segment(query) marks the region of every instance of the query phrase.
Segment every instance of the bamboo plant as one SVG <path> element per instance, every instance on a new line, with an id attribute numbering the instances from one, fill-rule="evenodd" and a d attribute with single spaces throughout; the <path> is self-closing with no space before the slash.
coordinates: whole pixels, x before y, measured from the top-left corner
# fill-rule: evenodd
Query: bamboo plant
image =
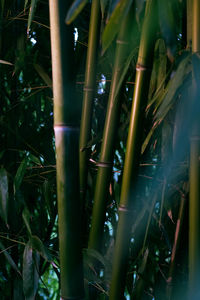
<path id="1" fill-rule="evenodd" d="M 80 206 L 79 187 L 78 164 L 78 150 L 79 128 L 78 123 L 79 117 L 76 102 L 74 96 L 73 54 L 73 27 L 65 25 L 65 15 L 68 9 L 69 1 L 61 0 L 49 0 L 50 14 L 51 38 L 52 62 L 53 84 L 54 108 L 54 125 L 56 148 L 57 184 L 58 217 L 60 261 L 61 277 L 61 295 L 62 299 L 83 299 L 83 278 L 80 231 Z"/>
<path id="2" fill-rule="evenodd" d="M 79 152 L 80 172 L 80 188 L 81 202 L 83 206 L 83 201 L 85 196 L 87 183 L 88 158 L 88 153 L 87 144 L 90 138 L 91 128 L 92 106 L 93 102 L 93 98 L 96 84 L 96 66 L 97 52 L 99 40 L 100 28 L 100 0 L 93 0 L 92 3 L 89 30 L 88 47 L 87 54 L 84 89 L 84 92 L 82 108 L 82 112 L 80 132 L 80 148 Z"/>
<path id="3" fill-rule="evenodd" d="M 146 104 L 150 79 L 152 59 L 153 56 L 156 24 L 156 0 L 148 0 L 146 3 L 145 16 L 141 36 L 138 58 L 136 69 L 136 77 L 131 114 L 127 144 L 121 193 L 119 209 L 119 220 L 117 230 L 114 254 L 112 275 L 109 300 L 113 300 L 122 299 L 125 285 L 126 277 L 129 243 L 132 221 L 133 216 L 132 211 L 134 207 L 135 188 L 141 148 L 141 131 L 144 115 L 144 108 Z"/>
<path id="4" fill-rule="evenodd" d="M 200 274 L 200 213 L 199 215 L 200 209 L 200 165 L 199 161 L 200 147 L 200 133 L 199 114 L 195 113 L 194 118 L 193 127 L 191 136 L 190 147 L 190 192 L 189 215 L 189 299 L 198 299 L 200 296 L 199 282 Z M 195 54 L 200 52 L 200 2 L 196 0 L 193 0 L 193 13 L 192 11 L 193 18 L 192 41 L 192 52 Z M 197 86 L 198 82 L 193 86 L 194 92 L 194 102 L 199 101 L 199 95 Z M 200 106 L 196 103 L 197 107 Z"/>
<path id="5" fill-rule="evenodd" d="M 129 33 L 132 29 L 133 10 L 130 11 L 125 18 L 121 26 L 121 28 L 116 41 L 116 52 L 114 65 L 109 96 L 106 118 L 104 128 L 103 137 L 99 162 L 97 163 L 98 169 L 95 190 L 91 229 L 89 239 L 89 248 L 93 248 L 100 251 L 101 249 L 101 244 L 104 227 L 105 216 L 106 210 L 106 202 L 108 195 L 109 187 L 112 171 L 113 156 L 114 152 L 115 140 L 120 109 L 120 92 L 116 93 L 117 87 L 119 91 L 119 83 L 120 79 L 128 53 L 131 47 L 131 41 Z"/>

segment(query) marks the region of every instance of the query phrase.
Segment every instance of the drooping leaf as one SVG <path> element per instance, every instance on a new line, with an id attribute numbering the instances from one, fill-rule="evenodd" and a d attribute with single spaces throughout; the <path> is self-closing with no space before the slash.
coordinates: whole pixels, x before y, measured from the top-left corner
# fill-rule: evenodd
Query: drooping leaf
<path id="1" fill-rule="evenodd" d="M 71 24 L 80 13 L 85 6 L 87 4 L 88 0 L 76 0 L 72 3 L 71 7 L 70 7 L 66 17 L 65 21 L 68 25 Z"/>
<path id="2" fill-rule="evenodd" d="M 31 0 L 30 10 L 29 11 L 28 22 L 27 29 L 27 33 L 29 33 L 30 29 L 30 27 L 32 23 L 35 13 L 37 2 L 39 0 Z"/>
<path id="3" fill-rule="evenodd" d="M 23 289 L 25 297 L 26 300 L 34 300 L 38 288 L 39 276 L 38 272 L 39 268 L 39 254 L 33 250 L 28 242 L 25 247 L 23 257 Z"/>
<path id="4" fill-rule="evenodd" d="M 106 26 L 103 33 L 102 38 L 102 49 L 104 53 L 115 37 L 119 30 L 123 19 L 127 14 L 129 10 L 132 3 L 132 0 L 120 0 L 117 4 Z"/>
<path id="5" fill-rule="evenodd" d="M 131 62 L 136 53 L 136 49 L 133 49 L 130 53 L 125 62 L 123 67 L 123 71 L 122 72 L 117 86 L 115 92 L 115 96 L 113 97 L 116 97 L 119 92 L 119 91 L 124 80 L 125 76 L 126 75 Z"/>
<path id="6" fill-rule="evenodd" d="M 29 0 L 25 0 L 24 5 L 24 10 L 26 10 Z"/>
<path id="7" fill-rule="evenodd" d="M 30 225 L 30 213 L 27 207 L 25 207 L 22 213 L 22 217 L 26 226 L 29 236 L 30 238 L 32 235 L 32 233 Z"/>
<path id="8" fill-rule="evenodd" d="M 29 160 L 28 157 L 25 157 L 22 161 L 18 169 L 14 179 L 14 190 L 17 191 L 20 187 L 24 177 L 26 170 Z"/>
<path id="9" fill-rule="evenodd" d="M 101 262 L 102 265 L 105 266 L 105 260 L 104 258 L 99 252 L 94 249 L 84 249 L 84 256 L 86 260 L 91 260 L 91 258 L 96 260 L 100 262 Z"/>
<path id="10" fill-rule="evenodd" d="M 51 188 L 50 184 L 48 180 L 45 180 L 43 185 L 44 197 L 47 209 L 50 216 L 54 215 L 53 214 L 53 210 L 52 212 L 53 209 L 51 193 L 50 187 Z"/>
<path id="11" fill-rule="evenodd" d="M 108 4 L 108 0 L 100 0 L 101 9 L 102 19 L 104 19 L 105 11 Z"/>
<path id="12" fill-rule="evenodd" d="M 31 236 L 30 240 L 30 244 L 32 248 L 40 254 L 44 259 L 48 261 L 52 261 L 52 258 L 48 250 L 44 245 L 40 239 L 38 238 L 40 237 L 35 236 Z"/>
<path id="13" fill-rule="evenodd" d="M 191 62 L 190 64 L 191 57 L 190 55 L 186 55 L 180 63 L 177 69 L 174 73 L 167 86 L 167 91 L 166 96 L 162 99 L 160 99 L 160 103 L 157 104 L 160 105 L 155 116 L 155 119 L 163 119 L 166 115 L 174 102 L 176 100 L 175 97 L 176 94 L 183 83 L 184 80 L 189 73 L 191 73 Z"/>
<path id="14" fill-rule="evenodd" d="M 0 249 L 3 251 L 0 251 L 2 253 L 3 253 L 8 262 L 15 271 L 20 275 L 22 274 L 20 272 L 19 269 L 9 253 L 8 252 L 5 247 L 2 243 L 1 241 L 0 243 Z"/>
<path id="15" fill-rule="evenodd" d="M 41 66 L 37 64 L 34 64 L 34 67 L 40 76 L 44 81 L 47 85 L 49 87 L 52 89 L 52 81 L 50 77 L 49 76 Z"/>
<path id="16" fill-rule="evenodd" d="M 41 165 L 41 162 L 39 158 L 34 155 L 30 153 L 29 154 L 28 156 L 31 161 L 37 165 Z"/>
<path id="17" fill-rule="evenodd" d="M 8 193 L 8 179 L 6 170 L 3 168 L 1 168 L 0 171 L 0 212 L 1 216 L 7 225 L 8 217 L 8 198 L 9 200 Z"/>

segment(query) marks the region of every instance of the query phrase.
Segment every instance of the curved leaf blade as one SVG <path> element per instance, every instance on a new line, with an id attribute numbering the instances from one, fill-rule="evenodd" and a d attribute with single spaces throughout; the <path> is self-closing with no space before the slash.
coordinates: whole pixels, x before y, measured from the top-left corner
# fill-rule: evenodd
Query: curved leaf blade
<path id="1" fill-rule="evenodd" d="M 87 3 L 89 1 L 87 0 L 76 0 L 72 3 L 71 7 L 70 7 L 65 20 L 66 24 L 68 24 L 68 25 L 72 23 L 80 13 L 83 9 Z"/>
<path id="2" fill-rule="evenodd" d="M 132 3 L 132 0 L 121 0 L 116 6 L 104 30 L 102 38 L 102 47 L 104 53 L 115 37 L 119 30 L 123 19 L 127 14 Z"/>
<path id="3" fill-rule="evenodd" d="M 29 243 L 27 243 L 24 250 L 23 259 L 23 289 L 25 297 L 26 300 L 34 300 L 35 298 L 38 287 L 39 276 L 38 272 L 39 266 L 39 254 L 36 252 L 34 252 Z"/>

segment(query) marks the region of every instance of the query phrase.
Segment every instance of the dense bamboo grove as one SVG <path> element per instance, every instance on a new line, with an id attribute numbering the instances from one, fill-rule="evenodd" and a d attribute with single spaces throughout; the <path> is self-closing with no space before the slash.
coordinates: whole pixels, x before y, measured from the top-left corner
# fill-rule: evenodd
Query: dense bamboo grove
<path id="1" fill-rule="evenodd" d="M 0 141 L 0 299 L 29 300 L 39 299 L 132 300 L 157 300 L 200 299 L 199 279 L 200 275 L 199 198 L 199 153 L 200 149 L 199 140 L 200 30 L 200 5 L 198 0 L 96 0 L 92 1 L 82 0 L 0 0 Z"/>

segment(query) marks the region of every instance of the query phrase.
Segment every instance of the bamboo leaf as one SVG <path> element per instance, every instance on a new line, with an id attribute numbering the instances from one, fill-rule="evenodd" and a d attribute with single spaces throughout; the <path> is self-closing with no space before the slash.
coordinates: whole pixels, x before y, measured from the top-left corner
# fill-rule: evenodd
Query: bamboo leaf
<path id="1" fill-rule="evenodd" d="M 176 71 L 175 71 L 173 76 L 169 82 L 167 86 L 167 93 L 163 100 L 162 98 L 161 100 L 161 104 L 155 116 L 155 119 L 163 119 L 166 115 L 171 107 L 175 100 L 175 96 L 178 90 L 183 83 L 184 80 L 189 73 L 191 73 L 191 65 L 190 61 L 191 57 L 192 56 L 188 55 L 187 56 L 183 58 Z"/>
<path id="2" fill-rule="evenodd" d="M 51 192 L 50 188 L 51 188 L 50 184 L 48 180 L 45 180 L 43 185 L 43 189 L 45 201 L 48 212 L 51 217 L 53 214 L 52 200 L 51 196 Z"/>
<path id="3" fill-rule="evenodd" d="M 31 0 L 31 3 L 29 12 L 28 21 L 27 30 L 27 34 L 29 34 L 31 23 L 32 25 L 32 20 L 33 20 L 36 8 L 37 2 L 39 0 Z"/>
<path id="4" fill-rule="evenodd" d="M 44 81 L 48 86 L 49 87 L 52 89 L 52 81 L 50 77 L 49 76 L 41 66 L 37 64 L 34 64 L 34 67 L 37 72 Z"/>
<path id="5" fill-rule="evenodd" d="M 108 0 L 100 0 L 101 9 L 102 19 L 104 19 L 105 11 L 108 4 Z"/>
<path id="6" fill-rule="evenodd" d="M 102 38 L 102 49 L 104 53 L 115 37 L 119 30 L 121 26 L 121 23 L 124 18 L 127 14 L 132 3 L 132 0 L 121 0 L 116 6 L 104 30 Z"/>
<path id="7" fill-rule="evenodd" d="M 2 250 L 1 253 L 3 253 L 8 262 L 15 271 L 20 275 L 21 275 L 21 274 L 17 266 L 12 258 L 6 249 L 4 245 L 0 242 L 0 249 Z"/>
<path id="8" fill-rule="evenodd" d="M 29 160 L 28 157 L 25 157 L 22 161 L 18 169 L 14 179 L 14 188 L 15 192 L 19 189 L 23 180 L 26 170 Z"/>
<path id="9" fill-rule="evenodd" d="M 39 268 L 39 255 L 38 253 L 33 251 L 33 250 L 28 242 L 25 247 L 23 257 L 23 289 L 25 297 L 26 300 L 34 300 L 35 298 L 38 287 L 39 276 L 38 272 Z"/>
<path id="10" fill-rule="evenodd" d="M 31 236 L 30 240 L 30 244 L 32 248 L 40 254 L 44 259 L 48 261 L 52 261 L 52 258 L 48 250 L 44 245 L 40 239 L 38 238 L 40 237 L 35 236 Z"/>
<path id="11" fill-rule="evenodd" d="M 25 11 L 28 4 L 29 0 L 25 0 L 24 5 L 24 9 Z"/>
<path id="12" fill-rule="evenodd" d="M 4 60 L 0 60 L 1 65 L 2 64 L 11 65 L 12 67 L 13 64 L 9 62 Z"/>
<path id="13" fill-rule="evenodd" d="M 76 0 L 72 3 L 71 7 L 70 7 L 66 17 L 65 21 L 68 25 L 72 23 L 80 13 L 83 9 L 87 3 L 89 1 L 87 0 Z"/>
<path id="14" fill-rule="evenodd" d="M 2 217 L 6 224 L 9 222 L 7 222 L 8 216 L 8 183 L 8 179 L 6 170 L 3 168 L 1 168 L 0 171 L 0 213 Z"/>
<path id="15" fill-rule="evenodd" d="M 104 267 L 105 265 L 105 260 L 103 256 L 97 251 L 95 249 L 87 248 L 89 249 L 84 249 L 84 258 L 88 261 L 92 260 L 90 259 L 95 259 L 100 262 Z"/>
<path id="16" fill-rule="evenodd" d="M 124 64 L 124 67 L 122 72 L 117 86 L 115 90 L 115 94 L 114 97 L 116 97 L 119 92 L 119 91 L 124 80 L 125 76 L 127 72 L 131 62 L 136 53 L 136 49 L 133 49 L 127 58 L 127 59 Z"/>
<path id="17" fill-rule="evenodd" d="M 32 233 L 30 225 L 30 213 L 27 207 L 25 207 L 22 213 L 22 217 L 26 226 L 29 236 L 30 238 L 32 235 Z"/>

